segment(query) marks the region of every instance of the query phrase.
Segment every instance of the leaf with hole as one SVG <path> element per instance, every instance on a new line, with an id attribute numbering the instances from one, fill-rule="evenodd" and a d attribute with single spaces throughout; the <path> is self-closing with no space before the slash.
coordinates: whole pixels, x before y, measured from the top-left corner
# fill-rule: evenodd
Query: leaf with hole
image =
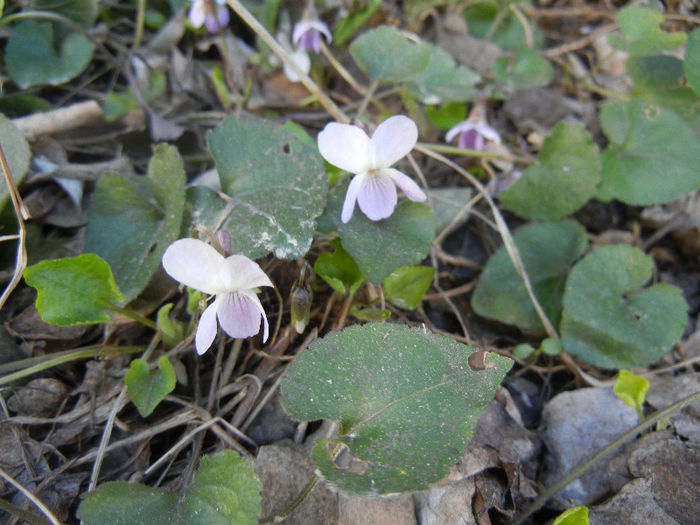
<path id="1" fill-rule="evenodd" d="M 128 301 L 134 299 L 144 288 L 161 264 L 161 257 L 167 247 L 179 237 L 185 199 L 185 173 L 181 158 L 175 147 L 162 144 L 154 146 L 147 176 L 127 178 L 114 173 L 106 173 L 99 181 L 88 212 L 88 222 L 86 230 L 85 251 L 98 254 L 108 262 L 114 273 L 115 279 Z"/>
<path id="2" fill-rule="evenodd" d="M 341 489 L 360 494 L 383 494 L 425 489 L 431 483 L 443 478 L 460 457 L 484 408 L 492 401 L 497 387 L 512 364 L 511 360 L 493 353 L 481 353 L 477 372 L 468 363 L 474 349 L 423 329 L 393 324 L 370 324 L 353 326 L 314 341 L 290 366 L 281 386 L 284 409 L 297 421 L 325 419 L 337 422 L 339 427 L 337 440 L 319 439 L 314 445 L 313 459 L 324 478 Z"/>
<path id="3" fill-rule="evenodd" d="M 546 138 L 537 159 L 537 163 L 528 167 L 520 178 L 509 188 L 500 195 L 503 205 L 510 210 L 531 219 L 544 220 L 557 220 L 576 211 L 588 202 L 596 194 L 596 187 L 600 179 L 600 159 L 597 148 L 587 130 L 579 124 L 570 124 L 562 122 L 554 127 L 550 136 Z"/>
<path id="4" fill-rule="evenodd" d="M 77 517 L 87 525 L 134 525 L 139 524 L 160 525 L 190 525 L 200 523 L 210 525 L 256 525 L 261 511 L 261 495 L 262 485 L 254 470 L 252 462 L 229 450 L 225 450 L 215 455 L 203 457 L 193 483 L 187 488 L 182 499 L 174 493 L 140 484 L 120 481 L 103 483 L 94 491 L 86 494 L 77 512 Z"/>
<path id="5" fill-rule="evenodd" d="M 645 103 L 640 100 L 607 103 L 600 112 L 601 127 L 611 143 L 602 155 L 602 178 L 597 197 L 602 200 L 617 199 L 629 204 L 638 205 L 660 204 L 677 199 L 689 192 L 700 188 L 700 173 L 697 153 L 700 149 L 700 141 L 686 122 L 674 112 L 666 108 Z"/>
<path id="6" fill-rule="evenodd" d="M 23 275 L 26 283 L 37 289 L 38 294 L 36 304 L 37 311 L 45 322 L 60 326 L 70 326 L 84 324 L 95 324 L 109 321 L 110 317 L 105 311 L 112 304 L 120 304 L 126 299 L 117 286 L 109 266 L 103 259 L 93 254 L 84 254 L 76 257 L 44 261 L 25 269 Z"/>
<path id="7" fill-rule="evenodd" d="M 549 319 L 555 326 L 560 319 L 562 307 L 562 298 L 567 277 L 574 263 L 583 253 L 587 244 L 586 230 L 574 221 L 562 221 L 527 225 L 514 233 L 513 240 L 520 253 L 525 271 L 529 278 L 535 294 Z M 528 330 L 543 330 L 543 326 L 532 304 L 522 279 L 518 274 L 504 247 L 500 247 L 489 259 L 471 299 L 471 306 L 477 314 Z"/>
<path id="8" fill-rule="evenodd" d="M 679 288 L 663 283 L 658 283 L 646 288 L 640 288 L 652 277 L 653 260 L 638 249 L 627 245 L 601 247 L 584 257 L 572 270 L 567 282 L 563 300 L 563 311 L 560 331 L 565 350 L 588 363 L 601 368 L 630 368 L 647 366 L 662 357 L 681 336 L 687 321 L 687 305 Z"/>
<path id="9" fill-rule="evenodd" d="M 248 118 L 228 117 L 207 135 L 208 146 L 216 163 L 224 195 L 197 187 L 187 194 L 192 222 L 203 224 L 213 231 L 223 229 L 231 232 L 233 253 L 243 254 L 252 259 L 258 258 L 273 252 L 277 258 L 293 259 L 304 256 L 310 247 L 316 227 L 316 219 L 322 212 L 325 205 L 328 184 L 323 162 L 315 146 L 296 134 L 271 122 Z"/>

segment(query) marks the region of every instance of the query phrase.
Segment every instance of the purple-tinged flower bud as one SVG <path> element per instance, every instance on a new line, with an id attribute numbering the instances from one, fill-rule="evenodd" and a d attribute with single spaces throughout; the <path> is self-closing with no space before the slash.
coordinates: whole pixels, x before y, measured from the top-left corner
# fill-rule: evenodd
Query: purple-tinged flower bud
<path id="1" fill-rule="evenodd" d="M 313 52 L 318 54 L 320 51 L 321 38 L 323 37 L 328 45 L 332 40 L 332 36 L 327 25 L 319 20 L 302 20 L 295 25 L 292 36 L 292 41 L 294 45 L 303 49 L 308 52 Z"/>

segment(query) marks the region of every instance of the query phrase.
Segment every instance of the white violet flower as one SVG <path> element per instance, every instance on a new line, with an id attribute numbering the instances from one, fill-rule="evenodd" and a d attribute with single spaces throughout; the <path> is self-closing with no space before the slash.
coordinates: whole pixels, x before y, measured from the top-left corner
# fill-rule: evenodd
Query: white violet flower
<path id="1" fill-rule="evenodd" d="M 486 107 L 484 99 L 481 99 L 475 103 L 467 119 L 449 130 L 446 135 L 446 140 L 448 143 L 452 141 L 454 137 L 458 136 L 458 148 L 471 149 L 477 151 L 483 151 L 486 146 L 486 140 L 500 145 L 501 139 L 499 133 L 487 124 L 486 115 Z"/>
<path id="2" fill-rule="evenodd" d="M 305 74 L 308 74 L 311 68 L 311 61 L 306 51 L 301 47 L 293 48 L 288 38 L 288 35 L 281 31 L 277 35 L 277 39 L 280 44 L 287 52 L 289 56 L 296 66 L 300 70 Z M 290 68 L 285 61 L 283 64 L 283 71 L 286 77 L 292 82 L 299 82 L 300 78 L 295 71 Z"/>
<path id="3" fill-rule="evenodd" d="M 230 20 L 230 15 L 225 0 L 193 0 L 188 16 L 191 23 L 194 28 L 199 28 L 204 25 L 210 33 L 217 33 L 219 29 L 227 26 Z"/>
<path id="4" fill-rule="evenodd" d="M 332 40 L 332 35 L 327 25 L 319 20 L 302 20 L 295 25 L 292 36 L 292 41 L 294 45 L 299 47 L 308 52 L 313 52 L 318 54 L 320 51 L 321 38 L 323 37 L 329 45 Z"/>
<path id="5" fill-rule="evenodd" d="M 351 219 L 356 201 L 364 214 L 372 220 L 377 221 L 388 217 L 392 214 L 397 202 L 397 185 L 410 200 L 422 202 L 426 200 L 426 195 L 413 180 L 403 173 L 390 167 L 412 150 L 417 141 L 418 135 L 417 127 L 413 120 L 403 115 L 396 115 L 379 124 L 371 138 L 359 126 L 330 122 L 318 135 L 318 146 L 321 154 L 330 164 L 354 174 L 347 191 L 341 215 L 342 222 L 346 223 Z"/>
<path id="6" fill-rule="evenodd" d="M 167 248 L 162 258 L 162 263 L 165 270 L 171 277 L 183 284 L 198 291 L 215 296 L 214 300 L 202 313 L 195 337 L 195 347 L 198 354 L 206 352 L 213 342 L 217 332 L 217 321 L 228 335 L 234 338 L 242 338 L 254 336 L 260 331 L 261 318 L 263 326 L 263 343 L 268 339 L 269 327 L 265 312 L 257 295 L 257 288 L 263 286 L 274 286 L 270 280 L 257 263 L 242 255 L 232 255 L 225 257 L 209 244 L 197 239 L 190 238 L 177 240 Z"/>

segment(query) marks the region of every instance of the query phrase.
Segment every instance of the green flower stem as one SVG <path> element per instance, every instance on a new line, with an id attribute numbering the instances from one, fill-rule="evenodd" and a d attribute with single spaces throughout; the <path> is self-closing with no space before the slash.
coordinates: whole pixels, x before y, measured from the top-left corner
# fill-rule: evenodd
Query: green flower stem
<path id="1" fill-rule="evenodd" d="M 104 307 L 115 312 L 121 314 L 150 328 L 157 331 L 157 326 L 155 322 L 141 315 L 110 303 Z"/>
<path id="2" fill-rule="evenodd" d="M 19 369 L 19 371 L 0 377 L 0 385 L 3 385 L 64 363 L 86 358 L 110 356 L 111 355 L 122 355 L 142 352 L 146 347 L 142 345 L 137 346 L 115 347 L 107 347 L 101 348 L 95 346 L 74 350 L 69 350 L 35 358 L 26 359 L 6 364 L 0 367 L 0 371 Z"/>
<path id="3" fill-rule="evenodd" d="M 137 0 L 137 16 L 135 24 L 135 29 L 134 38 L 132 44 L 132 51 L 136 50 L 140 44 L 143 37 L 143 33 L 145 20 L 146 3 L 145 0 Z"/>
<path id="4" fill-rule="evenodd" d="M 619 437 L 613 442 L 593 456 L 592 458 L 576 467 L 565 477 L 555 484 L 550 487 L 537 498 L 533 502 L 524 512 L 513 521 L 511 525 L 520 525 L 533 513 L 540 508 L 552 497 L 558 492 L 580 477 L 588 470 L 600 461 L 613 453 L 620 447 L 640 433 L 649 428 L 657 422 L 667 417 L 687 404 L 700 399 L 700 392 L 697 392 L 670 405 L 664 409 L 658 411 L 648 417 L 633 428 Z"/>

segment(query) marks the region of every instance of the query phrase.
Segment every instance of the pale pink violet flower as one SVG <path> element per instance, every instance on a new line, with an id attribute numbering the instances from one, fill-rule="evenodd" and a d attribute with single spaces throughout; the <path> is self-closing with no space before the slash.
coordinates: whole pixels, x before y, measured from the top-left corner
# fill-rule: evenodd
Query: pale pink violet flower
<path id="1" fill-rule="evenodd" d="M 481 99 L 475 103 L 467 119 L 449 130 L 446 135 L 446 141 L 450 142 L 458 135 L 458 148 L 471 149 L 477 151 L 483 151 L 487 141 L 498 144 L 502 141 L 498 132 L 487 124 L 486 117 L 486 107 L 484 99 Z"/>
<path id="2" fill-rule="evenodd" d="M 225 257 L 210 245 L 200 240 L 190 238 L 177 240 L 166 249 L 162 259 L 163 268 L 173 278 L 183 284 L 198 291 L 215 296 L 214 300 L 202 313 L 195 337 L 195 349 L 200 355 L 207 351 L 213 342 L 217 332 L 217 321 L 228 335 L 234 338 L 244 338 L 256 335 L 260 331 L 261 319 L 263 326 L 263 343 L 268 339 L 269 327 L 265 312 L 257 295 L 257 288 L 263 286 L 274 286 L 270 280 L 257 263 L 242 255 L 232 255 Z"/>
<path id="3" fill-rule="evenodd" d="M 364 214 L 374 222 L 389 217 L 393 212 L 397 202 L 396 185 L 402 190 L 410 200 L 422 202 L 426 200 L 426 195 L 411 178 L 391 166 L 411 151 L 417 142 L 418 132 L 416 124 L 408 116 L 396 115 L 379 124 L 371 138 L 358 126 L 331 122 L 318 134 L 318 146 L 321 154 L 330 164 L 354 174 L 347 191 L 341 215 L 342 222 L 346 223 L 351 219 L 356 201 Z"/>
<path id="4" fill-rule="evenodd" d="M 219 29 L 227 26 L 230 20 L 230 15 L 225 0 L 193 0 L 188 16 L 191 23 L 194 28 L 199 28 L 204 25 L 210 33 L 217 33 Z"/>
<path id="5" fill-rule="evenodd" d="M 332 35 L 327 25 L 319 20 L 302 20 L 295 25 L 292 36 L 292 41 L 294 45 L 303 49 L 308 52 L 320 53 L 321 38 L 323 37 L 328 45 L 332 40 Z"/>

